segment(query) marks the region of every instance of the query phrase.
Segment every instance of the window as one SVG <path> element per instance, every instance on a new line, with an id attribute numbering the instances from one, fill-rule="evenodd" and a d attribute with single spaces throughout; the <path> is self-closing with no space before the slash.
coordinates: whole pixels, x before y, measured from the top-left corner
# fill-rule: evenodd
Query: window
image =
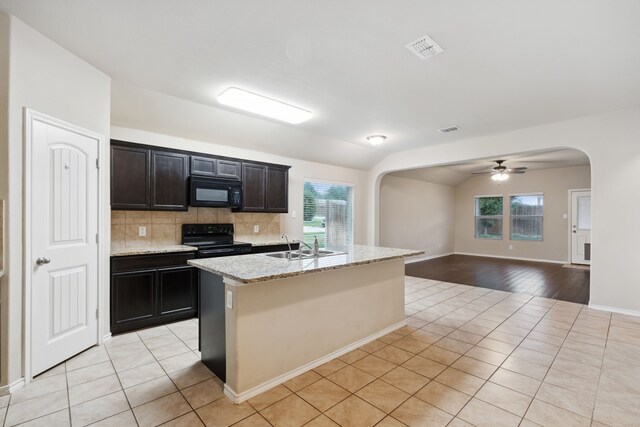
<path id="1" fill-rule="evenodd" d="M 353 209 L 354 187 L 349 185 L 305 180 L 304 187 L 303 221 L 304 227 L 304 241 L 313 246 L 314 238 L 318 239 L 320 247 L 335 250 L 346 250 L 353 242 Z"/>
<path id="2" fill-rule="evenodd" d="M 479 239 L 493 239 L 498 240 L 502 239 L 502 231 L 503 197 L 499 196 L 475 196 L 475 237 Z"/>
<path id="3" fill-rule="evenodd" d="M 530 195 L 516 195 L 510 197 L 510 214 L 511 216 L 510 239 L 513 240 L 542 241 L 543 233 L 543 194 L 532 194 Z"/>

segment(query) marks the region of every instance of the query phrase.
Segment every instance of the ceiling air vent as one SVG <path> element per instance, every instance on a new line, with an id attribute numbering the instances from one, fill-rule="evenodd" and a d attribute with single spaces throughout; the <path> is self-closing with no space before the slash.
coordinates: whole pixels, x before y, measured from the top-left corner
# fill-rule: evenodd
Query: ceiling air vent
<path id="1" fill-rule="evenodd" d="M 408 49 L 421 59 L 425 59 L 433 56 L 444 51 L 444 49 L 440 46 L 431 38 L 427 35 L 426 35 L 406 45 Z"/>
<path id="2" fill-rule="evenodd" d="M 461 129 L 457 126 L 450 126 L 452 127 L 442 128 L 437 131 L 444 133 L 454 132 L 459 130 Z"/>

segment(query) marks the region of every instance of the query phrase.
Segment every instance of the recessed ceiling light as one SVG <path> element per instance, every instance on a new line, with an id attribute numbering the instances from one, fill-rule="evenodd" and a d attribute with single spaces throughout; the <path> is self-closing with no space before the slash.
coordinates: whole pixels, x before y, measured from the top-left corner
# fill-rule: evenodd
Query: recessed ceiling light
<path id="1" fill-rule="evenodd" d="M 225 105 L 293 124 L 299 124 L 311 118 L 312 114 L 311 112 L 294 106 L 235 87 L 231 87 L 224 90 L 217 98 L 218 102 Z"/>
<path id="2" fill-rule="evenodd" d="M 385 141 L 387 137 L 383 135 L 371 135 L 373 136 L 369 136 L 366 138 L 369 143 L 374 146 L 377 146 L 381 144 Z"/>

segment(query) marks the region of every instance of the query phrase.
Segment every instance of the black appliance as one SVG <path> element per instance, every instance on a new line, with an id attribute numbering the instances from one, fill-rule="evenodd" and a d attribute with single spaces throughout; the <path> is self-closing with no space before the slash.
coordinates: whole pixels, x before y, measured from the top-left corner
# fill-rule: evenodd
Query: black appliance
<path id="1" fill-rule="evenodd" d="M 235 180 L 227 180 L 197 177 L 191 177 L 190 182 L 190 205 L 198 207 L 224 207 L 237 208 L 241 207 L 242 182 Z"/>
<path id="2" fill-rule="evenodd" d="M 197 247 L 196 258 L 206 258 L 246 254 L 251 253 L 252 244 L 234 241 L 234 228 L 233 224 L 183 224 L 182 229 L 182 244 Z"/>

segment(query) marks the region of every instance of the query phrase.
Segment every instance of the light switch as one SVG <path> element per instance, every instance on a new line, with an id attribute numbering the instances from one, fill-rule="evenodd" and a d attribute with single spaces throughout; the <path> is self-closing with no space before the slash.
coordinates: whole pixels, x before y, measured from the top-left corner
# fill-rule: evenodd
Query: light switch
<path id="1" fill-rule="evenodd" d="M 139 229 L 139 236 L 142 237 L 146 236 L 146 227 L 144 226 L 140 226 Z"/>
<path id="2" fill-rule="evenodd" d="M 568 219 L 568 214 L 564 213 L 566 214 L 563 214 L 563 219 Z"/>
<path id="3" fill-rule="evenodd" d="M 297 217 L 297 213 L 294 209 L 291 214 L 292 218 L 296 218 Z"/>
<path id="4" fill-rule="evenodd" d="M 227 290 L 226 293 L 226 308 L 231 309 L 233 309 L 233 293 L 231 290 Z"/>

